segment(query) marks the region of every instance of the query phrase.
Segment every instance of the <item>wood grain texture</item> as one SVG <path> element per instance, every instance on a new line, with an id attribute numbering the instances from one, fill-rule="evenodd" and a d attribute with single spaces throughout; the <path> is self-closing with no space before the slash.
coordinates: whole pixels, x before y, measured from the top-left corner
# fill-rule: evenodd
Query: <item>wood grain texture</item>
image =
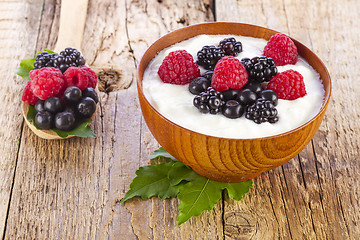
<path id="1" fill-rule="evenodd" d="M 89 64 L 99 72 L 110 69 L 117 72 L 118 79 L 103 78 L 101 84 L 108 87 L 106 92 L 100 94 L 100 108 L 93 127 L 98 139 L 74 138 L 50 143 L 35 136 L 22 122 L 20 98 L 25 82 L 12 73 L 22 58 L 30 57 L 37 51 L 46 47 L 54 48 L 58 36 L 60 0 L 33 0 L 25 1 L 7 0 L 0 3 L 0 72 L 4 78 L 0 82 L 0 98 L 3 102 L 0 123 L 0 232 L 3 239 L 358 239 L 360 235 L 359 191 L 360 185 L 358 178 L 360 170 L 360 111 L 356 104 L 360 102 L 358 58 L 356 48 L 360 43 L 359 2 L 355 0 L 341 1 L 309 1 L 229 0 L 215 1 L 216 19 L 220 21 L 239 21 L 268 27 L 289 34 L 309 47 L 323 60 L 330 71 L 333 81 L 332 99 L 323 122 L 313 140 L 297 157 L 281 167 L 261 175 L 255 179 L 254 187 L 242 201 L 236 202 L 226 198 L 211 211 L 180 226 L 176 226 L 177 203 L 175 199 L 163 201 L 155 198 L 145 201 L 134 199 L 123 205 L 118 202 L 124 195 L 138 167 L 147 163 L 148 154 L 158 147 L 141 116 L 135 85 L 136 68 L 142 55 L 150 44 L 169 31 L 188 25 L 213 20 L 211 8 L 213 1 L 133 0 L 89 0 L 89 5 L 82 45 L 83 54 Z"/>
<path id="2" fill-rule="evenodd" d="M 23 120 L 21 114 L 21 99 L 22 89 L 26 86 L 26 81 L 16 77 L 13 72 L 19 65 L 18 59 L 22 59 L 34 54 L 38 32 L 39 22 L 39 15 L 33 15 L 31 14 L 41 7 L 41 3 L 35 1 L 31 2 L 9 1 L 4 1 L 0 5 L 0 73 L 2 77 L 0 84 L 1 113 L 0 122 L 0 212 L 0 236 L 4 236 L 4 231 L 6 227 L 7 214 L 10 202 L 13 183 L 16 173 L 15 171 L 18 158 L 19 145 L 22 138 L 22 130 Z"/>
<path id="3" fill-rule="evenodd" d="M 261 222 L 269 226 L 265 232 L 262 224 L 254 224 L 255 229 L 248 233 L 241 233 L 242 226 L 237 223 L 238 218 L 233 218 L 229 221 L 225 221 L 225 233 L 228 239 L 271 239 L 275 238 L 288 239 L 357 239 L 360 235 L 359 229 L 356 223 L 360 217 L 356 210 L 359 206 L 359 198 L 358 191 L 360 185 L 357 178 L 360 166 L 358 160 L 360 156 L 360 123 L 356 120 L 359 116 L 359 110 L 354 109 L 353 104 L 360 101 L 360 96 L 358 91 L 359 81 L 353 80 L 358 78 L 360 72 L 353 68 L 356 60 L 355 53 L 351 48 L 359 43 L 359 32 L 351 30 L 359 28 L 359 22 L 350 19 L 358 19 L 359 3 L 354 1 L 326 2 L 318 1 L 314 2 L 300 1 L 243 1 L 239 2 L 229 0 L 216 5 L 217 21 L 244 21 L 268 27 L 289 34 L 309 47 L 320 57 L 328 68 L 333 80 L 333 88 L 332 99 L 322 125 L 312 141 L 297 157 L 281 167 L 262 175 L 255 179 L 253 192 L 242 202 L 225 204 L 225 216 L 243 213 L 245 208 L 252 208 L 257 214 L 256 218 L 248 220 L 252 222 Z M 232 15 L 226 14 L 224 6 L 234 6 Z M 262 193 L 262 198 L 251 197 Z"/>

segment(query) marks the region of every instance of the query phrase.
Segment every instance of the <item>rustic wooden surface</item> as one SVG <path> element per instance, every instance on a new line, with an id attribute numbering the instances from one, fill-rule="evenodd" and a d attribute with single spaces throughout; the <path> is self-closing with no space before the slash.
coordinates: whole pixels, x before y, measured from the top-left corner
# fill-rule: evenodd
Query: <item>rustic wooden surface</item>
<path id="1" fill-rule="evenodd" d="M 131 0 L 89 0 L 82 50 L 88 64 L 101 72 L 99 87 L 102 91 L 100 109 L 93 126 L 97 139 L 74 138 L 60 141 L 46 141 L 35 136 L 24 123 L 21 113 L 21 94 L 26 82 L 12 73 L 21 59 L 32 56 L 37 51 L 46 47 L 54 48 L 58 33 L 60 6 L 60 0 L 30 0 L 26 1 L 4 0 L 0 2 L 0 73 L 2 77 L 0 84 L 1 113 L 0 120 L 0 233 L 3 239 L 273 239 L 360 239 L 360 214 L 359 210 L 360 186 L 358 179 L 360 168 L 360 110 L 357 106 L 360 101 L 360 75 L 357 50 L 360 45 L 360 2 L 355 0 L 331 1 L 309 1 L 225 0 L 219 1 Z M 155 198 L 145 201 L 133 200 L 123 205 L 118 202 L 124 195 L 138 167 L 147 163 L 148 153 L 159 147 L 146 127 L 139 108 L 135 84 L 136 68 L 142 54 L 151 43 L 169 31 L 187 25 L 214 20 L 246 22 L 271 28 L 288 34 L 311 48 L 327 65 L 333 80 L 333 92 L 331 102 L 320 129 L 310 144 L 295 158 L 281 167 L 261 175 L 254 180 L 254 188 L 240 203 L 225 198 L 211 211 L 176 227 L 177 200 L 163 201 Z"/>

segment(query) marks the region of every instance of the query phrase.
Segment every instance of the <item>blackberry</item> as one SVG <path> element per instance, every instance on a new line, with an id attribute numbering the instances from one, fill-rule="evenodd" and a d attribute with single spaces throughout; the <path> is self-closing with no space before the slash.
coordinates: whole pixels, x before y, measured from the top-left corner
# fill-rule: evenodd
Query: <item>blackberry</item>
<path id="1" fill-rule="evenodd" d="M 203 46 L 203 48 L 199 51 L 197 53 L 197 59 L 198 57 L 197 63 L 199 66 L 203 66 L 204 68 L 209 70 L 213 70 L 216 64 L 219 60 L 225 56 L 224 52 L 222 51 L 220 47 L 216 47 L 212 45 L 210 46 Z"/>
<path id="2" fill-rule="evenodd" d="M 263 98 L 258 98 L 255 103 L 247 107 L 245 115 L 246 118 L 253 121 L 258 124 L 260 124 L 264 122 L 275 123 L 279 120 L 278 116 L 276 115 L 278 114 L 277 110 L 272 102 L 272 101 L 261 99 Z"/>
<path id="3" fill-rule="evenodd" d="M 277 74 L 278 72 L 277 68 L 276 68 L 274 60 L 272 58 L 268 58 L 264 56 L 260 56 L 262 57 L 255 57 L 251 59 L 247 58 L 245 58 L 241 59 L 241 62 L 247 71 L 249 75 L 249 80 L 258 83 L 265 82 L 269 82 L 271 78 Z"/>
<path id="4" fill-rule="evenodd" d="M 53 67 L 59 69 L 64 73 L 68 68 L 72 66 L 79 67 L 83 66 L 85 63 L 85 59 L 81 56 L 80 52 L 73 48 L 66 48 L 65 50 L 60 52 L 60 54 L 53 53 L 49 53 L 45 51 L 37 55 L 34 64 L 34 69 L 39 69 L 45 67 Z"/>
<path id="5" fill-rule="evenodd" d="M 241 51 L 242 53 L 242 43 L 236 40 L 236 39 L 232 37 L 230 38 L 226 38 L 220 41 L 219 46 L 221 48 L 225 55 L 230 56 L 237 56 Z"/>
<path id="6" fill-rule="evenodd" d="M 217 114 L 221 109 L 224 103 L 222 96 L 222 94 L 211 87 L 208 87 L 206 91 L 202 92 L 198 95 L 195 96 L 193 102 L 194 106 L 201 112 L 204 113 Z"/>

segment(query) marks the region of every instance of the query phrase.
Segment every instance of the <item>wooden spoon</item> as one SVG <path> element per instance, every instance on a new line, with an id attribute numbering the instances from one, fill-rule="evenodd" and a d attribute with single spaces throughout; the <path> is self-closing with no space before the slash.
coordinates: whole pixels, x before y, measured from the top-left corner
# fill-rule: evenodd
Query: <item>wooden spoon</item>
<path id="1" fill-rule="evenodd" d="M 84 29 L 86 17 L 87 12 L 88 0 L 62 0 L 61 4 L 60 19 L 60 24 L 59 28 L 58 39 L 54 50 L 58 53 L 65 49 L 66 47 L 70 47 L 75 48 L 79 51 L 81 51 L 81 45 Z M 22 105 L 22 113 L 24 117 L 25 121 L 31 130 L 38 136 L 45 139 L 63 139 L 54 132 L 50 130 L 40 130 L 36 128 L 33 124 L 28 121 L 26 117 L 28 112 L 29 105 L 23 102 Z M 72 136 L 68 136 L 67 138 L 74 137 Z"/>

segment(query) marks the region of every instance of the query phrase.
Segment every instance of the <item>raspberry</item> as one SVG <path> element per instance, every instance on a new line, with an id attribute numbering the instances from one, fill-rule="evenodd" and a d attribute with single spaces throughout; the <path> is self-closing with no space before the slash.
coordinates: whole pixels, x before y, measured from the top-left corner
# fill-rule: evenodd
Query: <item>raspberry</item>
<path id="1" fill-rule="evenodd" d="M 303 80 L 303 76 L 298 72 L 293 70 L 288 70 L 283 72 L 279 73 L 271 79 L 267 86 L 267 89 L 271 89 L 272 90 L 277 94 L 279 99 L 292 100 L 302 97 L 306 95 L 305 85 Z"/>
<path id="2" fill-rule="evenodd" d="M 85 66 L 84 66 L 80 68 L 82 69 L 81 70 L 85 73 L 87 74 L 88 78 L 88 86 L 86 87 L 91 87 L 95 89 L 97 84 L 97 76 L 95 72 L 90 68 Z"/>
<path id="3" fill-rule="evenodd" d="M 220 92 L 230 89 L 241 89 L 248 81 L 248 74 L 246 70 L 239 60 L 231 56 L 226 56 L 219 61 L 215 66 L 214 73 L 212 79 L 212 87 L 216 90 Z"/>
<path id="4" fill-rule="evenodd" d="M 82 68 L 74 67 L 69 67 L 64 73 L 64 79 L 67 87 L 71 86 L 75 86 L 79 88 L 80 90 L 84 90 L 88 85 L 89 79 L 87 71 L 82 71 Z"/>
<path id="5" fill-rule="evenodd" d="M 277 33 L 271 37 L 267 43 L 267 44 L 264 49 L 264 56 L 273 58 L 275 62 L 276 66 L 281 66 L 289 64 L 296 64 L 298 55 L 297 48 L 294 43 L 289 37 L 284 34 Z"/>
<path id="6" fill-rule="evenodd" d="M 32 81 L 31 86 L 34 95 L 40 99 L 44 100 L 59 93 L 59 92 L 62 88 L 64 84 L 64 82 L 63 75 L 60 70 L 55 68 L 49 67 L 44 67 L 46 68 L 37 69 L 30 71 L 29 75 Z"/>
<path id="7" fill-rule="evenodd" d="M 35 103 L 40 99 L 34 95 L 32 90 L 31 88 L 32 82 L 30 81 L 28 81 L 27 85 L 25 87 L 22 97 L 22 101 L 23 101 L 28 104 L 33 105 L 37 104 Z"/>
<path id="8" fill-rule="evenodd" d="M 164 83 L 168 83 L 180 85 L 184 85 L 189 83 L 195 78 L 200 76 L 200 70 L 197 64 L 195 63 L 191 54 L 184 50 L 178 50 L 170 53 L 166 56 L 161 65 L 158 71 L 159 76 Z"/>

